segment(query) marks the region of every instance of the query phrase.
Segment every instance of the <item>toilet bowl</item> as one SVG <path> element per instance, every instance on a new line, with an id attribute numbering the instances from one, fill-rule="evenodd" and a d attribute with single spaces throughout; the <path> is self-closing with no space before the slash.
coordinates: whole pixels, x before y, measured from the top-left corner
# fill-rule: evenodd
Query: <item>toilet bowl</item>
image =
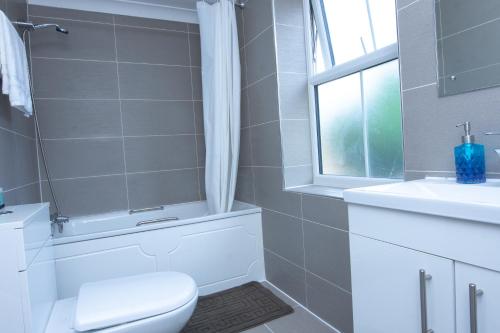
<path id="1" fill-rule="evenodd" d="M 179 333 L 193 314 L 198 298 L 198 291 L 195 281 L 188 275 L 176 272 L 160 272 L 82 284 L 77 299 L 70 299 L 57 308 L 64 308 L 65 314 L 56 314 L 54 320 L 59 328 L 64 321 L 65 330 L 57 330 L 57 332 L 94 333 Z"/>

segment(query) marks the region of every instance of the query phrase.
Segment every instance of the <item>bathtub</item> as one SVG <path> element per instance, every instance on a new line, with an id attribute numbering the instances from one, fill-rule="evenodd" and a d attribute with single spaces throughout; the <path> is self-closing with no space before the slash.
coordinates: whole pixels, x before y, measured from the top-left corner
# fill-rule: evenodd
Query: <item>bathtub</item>
<path id="1" fill-rule="evenodd" d="M 126 211 L 73 218 L 64 227 L 63 233 L 54 232 L 54 248 L 59 299 L 77 296 L 79 288 L 83 283 L 157 271 L 178 271 L 187 273 L 195 279 L 200 289 L 200 296 L 237 286 L 250 281 L 265 281 L 262 232 L 261 209 L 255 206 L 235 201 L 233 210 L 229 213 L 209 215 L 206 201 L 196 202 L 166 206 L 161 210 L 130 214 Z"/>

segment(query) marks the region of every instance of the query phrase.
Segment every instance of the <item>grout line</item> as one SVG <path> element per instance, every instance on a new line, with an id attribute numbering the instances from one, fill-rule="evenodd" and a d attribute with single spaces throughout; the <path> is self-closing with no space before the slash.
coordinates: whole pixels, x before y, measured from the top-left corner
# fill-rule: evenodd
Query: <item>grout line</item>
<path id="1" fill-rule="evenodd" d="M 154 170 L 142 171 L 117 173 L 113 174 L 104 174 L 98 175 L 82 176 L 72 177 L 58 178 L 54 178 L 53 181 L 65 181 L 78 180 L 98 178 L 112 177 L 121 176 L 135 175 L 148 174 L 162 173 L 180 171 L 192 170 L 199 169 L 198 167 L 193 167 L 189 168 L 166 169 L 160 170 Z M 42 182 L 47 182 L 47 179 L 41 179 Z"/>
<path id="2" fill-rule="evenodd" d="M 281 122 L 280 121 L 278 118 L 277 120 L 273 120 L 262 123 L 253 124 L 245 127 L 242 127 L 239 129 L 244 130 L 254 127 L 265 125 L 272 124 L 277 122 Z"/>
<path id="3" fill-rule="evenodd" d="M 418 86 L 410 88 L 404 89 L 402 89 L 402 92 L 407 92 L 412 91 L 418 89 L 427 87 L 437 85 L 436 81 L 431 83 L 425 84 Z"/>
<path id="4" fill-rule="evenodd" d="M 119 103 L 120 118 L 122 141 L 122 148 L 124 168 L 125 180 L 125 185 L 127 205 L 127 209 L 130 209 L 130 199 L 128 183 L 127 168 L 126 156 L 125 141 L 124 132 L 123 115 L 123 111 L 121 97 L 120 77 L 119 72 L 118 54 L 117 41 L 115 20 L 115 16 L 112 16 L 113 26 L 114 39 L 115 55 L 116 68 L 117 78 L 117 83 Z"/>
<path id="5" fill-rule="evenodd" d="M 303 25 L 299 25 L 287 24 L 275 22 L 276 26 L 281 26 L 286 27 L 299 29 L 303 30 L 304 28 L 304 26 Z"/>
<path id="6" fill-rule="evenodd" d="M 341 232 L 346 233 L 350 233 L 348 232 L 350 231 L 339 228 L 331 226 L 315 221 L 309 220 L 310 219 L 303 218 L 303 220 L 304 222 L 313 224 L 324 227 L 326 228 L 335 230 Z"/>
<path id="7" fill-rule="evenodd" d="M 174 64 L 152 63 L 144 62 L 124 61 L 120 61 L 117 59 L 113 60 L 93 59 L 71 58 L 53 57 L 33 56 L 32 59 L 48 60 L 69 61 L 91 62 L 104 63 L 114 63 L 134 65 L 158 66 L 177 68 L 188 68 L 192 67 L 197 68 L 201 68 L 201 66 L 182 65 L 178 64 Z"/>
<path id="8" fill-rule="evenodd" d="M 29 15 L 30 18 L 39 18 L 55 20 L 69 21 L 85 23 L 96 24 L 108 25 L 112 26 L 113 24 L 114 23 L 106 22 L 102 22 L 87 20 L 74 19 L 58 17 L 49 16 L 33 15 Z"/>
<path id="9" fill-rule="evenodd" d="M 6 131 L 7 132 L 13 135 L 15 135 L 20 136 L 26 139 L 32 140 L 36 140 L 36 139 L 21 133 L 14 130 L 8 129 L 0 126 L 0 130 Z"/>
<path id="10" fill-rule="evenodd" d="M 127 138 L 141 138 L 164 137 L 169 137 L 192 136 L 201 135 L 203 134 L 189 133 L 181 133 L 177 134 L 158 134 L 136 135 L 130 135 L 114 136 L 92 137 L 72 137 L 50 138 L 42 138 L 42 140 L 47 141 L 56 141 L 89 140 L 107 140 Z"/>
<path id="11" fill-rule="evenodd" d="M 300 194 L 300 216 L 301 222 L 302 240 L 303 260 L 303 265 L 305 270 L 307 269 L 306 258 L 305 234 L 304 229 L 304 224 L 303 203 L 303 196 L 304 195 Z M 309 306 L 309 300 L 307 288 L 307 274 L 304 274 L 304 289 L 306 306 Z"/>
<path id="12" fill-rule="evenodd" d="M 28 187 L 29 186 L 31 186 L 35 184 L 39 183 L 39 181 L 34 181 L 36 182 L 33 182 L 19 186 L 14 187 L 6 190 L 4 190 L 4 193 L 12 192 L 13 191 Z"/>
<path id="13" fill-rule="evenodd" d="M 256 35 L 253 37 L 248 41 L 245 40 L 245 45 L 244 43 L 243 48 L 245 48 L 249 45 L 251 44 L 261 36 L 265 33 L 271 28 L 275 25 L 273 24 L 271 24 Z"/>
<path id="14" fill-rule="evenodd" d="M 194 131 L 196 133 L 197 132 L 196 123 L 196 112 L 195 108 L 196 108 L 194 100 L 194 93 L 193 72 L 191 66 L 190 68 L 190 77 L 191 93 L 191 97 L 193 101 L 192 104 L 193 123 Z M 198 189 L 198 198 L 200 201 L 202 196 L 201 193 L 201 183 L 200 170 L 198 167 L 197 171 Z M 188 33 L 187 38 L 188 50 L 189 62 L 190 66 L 192 63 L 192 57 L 191 52 L 192 54 L 190 39 Z M 195 144 L 196 160 L 196 164 L 199 168 L 199 162 L 200 160 L 198 154 L 198 137 L 195 135 Z"/>
<path id="15" fill-rule="evenodd" d="M 247 84 L 242 90 L 248 89 L 249 88 L 271 77 L 278 74 L 277 72 L 273 72 L 269 74 L 268 74 L 257 80 L 252 82 L 253 83 L 248 83 L 248 77 L 247 80 Z M 248 65 L 245 67 L 248 68 Z M 246 56 L 245 54 L 245 58 L 246 60 Z M 248 69 L 247 70 L 248 72 Z"/>
<path id="16" fill-rule="evenodd" d="M 194 100 L 190 99 L 186 100 L 168 99 L 161 99 L 139 98 L 121 98 L 123 99 L 111 98 L 107 99 L 101 98 L 77 98 L 55 97 L 35 97 L 35 100 L 44 100 L 67 101 L 96 101 L 94 102 L 103 101 L 136 101 L 159 102 L 200 102 L 203 100 Z"/>
<path id="17" fill-rule="evenodd" d="M 448 35 L 438 38 L 438 41 L 442 41 L 449 38 L 456 36 L 463 33 L 468 32 L 483 26 L 488 24 L 493 23 L 499 20 L 500 20 L 500 17 L 499 17 L 483 22 L 474 26 L 469 27 L 465 29 Z"/>

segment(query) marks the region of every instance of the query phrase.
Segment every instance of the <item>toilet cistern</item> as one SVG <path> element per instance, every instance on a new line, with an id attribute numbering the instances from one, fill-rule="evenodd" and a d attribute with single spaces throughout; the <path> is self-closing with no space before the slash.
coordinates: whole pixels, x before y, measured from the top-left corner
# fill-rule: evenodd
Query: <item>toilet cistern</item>
<path id="1" fill-rule="evenodd" d="M 485 132 L 487 133 L 483 133 L 488 136 L 492 135 L 496 135 L 500 136 L 500 132 Z M 498 149 L 494 149 L 494 150 L 498 155 L 500 158 L 500 148 Z"/>

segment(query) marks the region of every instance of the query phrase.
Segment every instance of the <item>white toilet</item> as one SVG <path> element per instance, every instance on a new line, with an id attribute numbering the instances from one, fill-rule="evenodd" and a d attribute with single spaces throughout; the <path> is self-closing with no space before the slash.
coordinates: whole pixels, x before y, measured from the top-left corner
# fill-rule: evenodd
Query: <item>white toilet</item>
<path id="1" fill-rule="evenodd" d="M 173 272 L 159 272 L 154 273 L 88 283 L 82 285 L 77 298 L 63 300 L 57 303 L 53 311 L 53 315 L 46 330 L 47 333 L 97 333 L 179 333 L 193 314 L 198 298 L 198 291 L 195 281 L 189 276 L 183 273 Z"/>

